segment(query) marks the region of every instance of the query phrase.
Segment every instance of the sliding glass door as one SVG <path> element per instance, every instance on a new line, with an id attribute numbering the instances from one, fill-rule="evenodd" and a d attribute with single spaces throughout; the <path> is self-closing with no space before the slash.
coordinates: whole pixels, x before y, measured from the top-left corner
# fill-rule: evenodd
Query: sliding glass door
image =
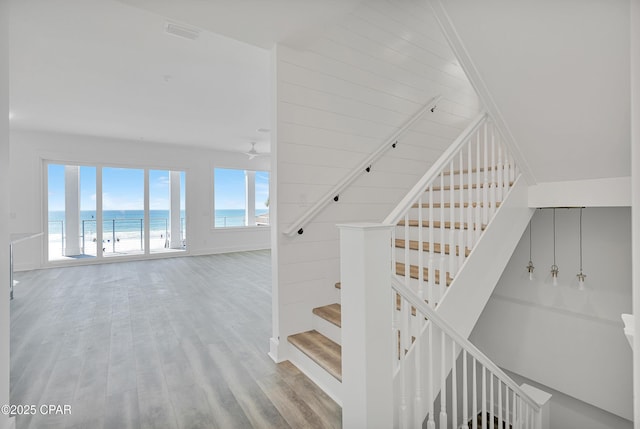
<path id="1" fill-rule="evenodd" d="M 50 260 L 92 258 L 97 256 L 96 215 L 96 168 L 89 166 L 49 164 L 47 170 L 47 188 L 48 202 L 47 221 L 48 255 Z"/>
<path id="2" fill-rule="evenodd" d="M 185 171 L 179 171 L 89 166 L 83 166 L 68 164 L 46 163 L 47 250 L 48 260 L 52 261 L 139 255 L 162 252 L 180 252 L 186 249 Z"/>

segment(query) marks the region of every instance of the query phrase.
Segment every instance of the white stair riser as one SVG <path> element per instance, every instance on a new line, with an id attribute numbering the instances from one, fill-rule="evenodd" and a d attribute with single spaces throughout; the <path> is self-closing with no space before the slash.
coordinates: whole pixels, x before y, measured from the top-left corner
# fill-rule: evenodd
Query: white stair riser
<path id="1" fill-rule="evenodd" d="M 320 333 L 338 344 L 342 344 L 341 328 L 335 325 L 321 317 L 313 313 L 313 319 L 312 324 L 313 328 Z"/>
<path id="2" fill-rule="evenodd" d="M 451 233 L 453 231 L 454 242 L 457 246 L 461 237 L 462 237 L 466 246 L 469 247 L 470 243 L 474 243 L 476 239 L 469 240 L 469 235 L 476 236 L 476 233 L 482 231 L 468 230 L 462 230 L 455 229 L 452 231 L 444 227 L 443 231 L 439 228 L 433 228 L 433 243 L 441 243 L 444 239 L 444 244 L 448 244 L 451 239 Z M 418 227 L 407 227 L 409 240 L 418 241 L 420 232 Z M 403 240 L 405 239 L 405 228 L 399 226 L 395 228 L 395 238 Z M 422 227 L 422 241 L 426 242 L 430 242 L 430 228 L 426 228 Z M 444 237 L 442 237 L 442 231 L 444 233 Z"/>
<path id="3" fill-rule="evenodd" d="M 452 259 L 450 255 L 444 255 L 444 259 L 441 254 L 434 254 L 432 260 L 432 264 L 435 269 L 439 269 L 441 262 L 447 271 L 451 272 L 453 271 L 450 266 L 451 260 Z M 409 265 L 413 265 L 418 266 L 420 262 L 419 252 L 414 250 L 409 250 Z M 396 249 L 395 253 L 396 255 L 396 262 L 407 263 L 405 259 L 405 254 L 404 249 Z M 423 257 L 422 261 L 424 269 L 429 267 L 429 260 L 428 253 L 424 252 L 422 253 L 426 253 Z M 457 255 L 456 258 L 464 259 L 458 256 Z M 460 262 L 457 260 L 456 264 Z"/>

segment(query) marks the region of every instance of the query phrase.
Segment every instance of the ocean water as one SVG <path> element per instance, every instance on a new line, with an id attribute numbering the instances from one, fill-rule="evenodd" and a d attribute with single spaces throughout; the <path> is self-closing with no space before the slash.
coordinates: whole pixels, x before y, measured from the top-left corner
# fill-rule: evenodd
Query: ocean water
<path id="1" fill-rule="evenodd" d="M 144 210 L 105 210 L 103 214 L 103 233 L 104 237 L 115 234 L 122 234 L 128 236 L 140 235 L 144 228 Z M 215 210 L 215 227 L 244 226 L 245 209 L 232 209 L 228 210 Z M 162 235 L 166 237 L 169 227 L 169 210 L 149 210 L 151 236 Z M 64 233 L 65 211 L 50 211 L 48 215 L 50 236 Z M 96 212 L 83 210 L 80 217 L 81 221 L 81 229 L 87 237 L 95 237 L 96 231 Z M 185 227 L 185 213 L 184 209 L 181 213 L 181 230 L 184 235 Z M 269 210 L 256 210 L 256 215 L 266 214 Z"/>

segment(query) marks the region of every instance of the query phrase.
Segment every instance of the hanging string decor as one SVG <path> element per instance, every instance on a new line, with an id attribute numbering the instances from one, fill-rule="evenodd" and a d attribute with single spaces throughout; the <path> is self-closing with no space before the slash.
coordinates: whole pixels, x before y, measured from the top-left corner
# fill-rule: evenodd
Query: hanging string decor
<path id="1" fill-rule="evenodd" d="M 585 290 L 585 281 L 587 276 L 583 272 L 583 260 L 582 229 L 582 216 L 583 208 L 580 208 L 579 225 L 579 258 L 580 262 L 579 273 L 577 274 L 578 282 L 578 286 L 579 290 Z"/>
<path id="2" fill-rule="evenodd" d="M 551 274 L 554 287 L 558 285 L 558 277 L 559 269 L 556 263 L 556 221 L 555 223 L 556 217 L 556 210 L 554 207 L 553 212 L 553 264 L 551 267 Z"/>
<path id="3" fill-rule="evenodd" d="M 533 280 L 533 273 L 535 268 L 532 262 L 532 218 L 529 223 L 529 260 L 528 265 L 524 268 L 526 268 L 529 274 L 529 281 Z"/>

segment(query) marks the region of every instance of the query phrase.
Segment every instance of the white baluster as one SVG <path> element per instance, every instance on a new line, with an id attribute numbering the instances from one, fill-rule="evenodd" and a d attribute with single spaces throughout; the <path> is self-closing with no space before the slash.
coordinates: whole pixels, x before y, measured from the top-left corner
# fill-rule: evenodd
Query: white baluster
<path id="1" fill-rule="evenodd" d="M 472 169 L 473 171 L 472 152 L 473 146 L 471 140 L 470 140 L 467 146 L 467 164 L 468 168 L 467 177 L 468 190 L 467 203 L 466 217 L 469 224 L 475 223 L 473 213 L 473 176 Z M 466 259 L 466 248 L 472 248 L 474 244 L 475 230 L 475 224 L 473 229 L 468 230 L 468 238 L 465 249 L 460 249 L 460 252 L 464 252 L 465 257 Z"/>
<path id="2" fill-rule="evenodd" d="M 477 417 L 478 413 L 477 406 L 477 362 L 474 357 L 472 360 L 473 365 L 472 370 L 472 378 L 473 376 L 472 383 L 472 425 L 473 429 L 477 429 Z"/>
<path id="3" fill-rule="evenodd" d="M 414 319 L 417 320 L 418 328 L 414 345 L 415 380 L 414 418 L 414 423 L 423 421 L 422 404 L 423 399 L 422 394 L 422 365 L 423 361 L 422 356 L 422 342 L 420 336 L 424 319 L 416 309 L 416 315 Z"/>
<path id="4" fill-rule="evenodd" d="M 418 296 L 423 300 L 425 299 L 424 284 L 424 263 L 423 254 L 424 256 L 423 248 L 424 244 L 423 241 L 423 215 L 422 204 L 423 200 L 421 196 L 418 201 L 418 251 L 417 249 L 418 257 Z M 409 240 L 405 244 L 406 249 L 410 247 Z"/>
<path id="5" fill-rule="evenodd" d="M 397 226 L 393 228 L 392 227 L 391 238 L 392 251 L 391 254 L 391 273 L 394 274 L 396 273 L 396 268 L 395 270 L 397 260 L 396 249 L 395 245 L 396 241 L 397 231 Z M 395 315 L 395 311 L 394 309 L 394 313 Z"/>
<path id="6" fill-rule="evenodd" d="M 442 295 L 440 288 L 444 278 L 446 283 L 445 260 L 445 251 L 444 251 L 446 243 L 445 230 L 445 204 L 444 177 L 444 171 L 440 175 L 440 198 L 441 202 L 440 217 L 440 243 L 441 249 L 439 262 L 439 269 L 440 283 L 438 286 L 438 302 Z M 433 306 L 435 307 L 436 303 L 434 300 Z M 435 280 L 434 282 L 434 289 L 435 287 Z M 435 278 L 435 272 L 434 274 L 434 280 Z"/>
<path id="7" fill-rule="evenodd" d="M 491 203 L 490 206 L 489 218 L 485 219 L 485 223 L 488 223 L 490 218 L 492 218 L 496 208 L 498 199 L 496 192 L 497 182 L 497 178 L 500 173 L 498 169 L 498 163 L 496 160 L 496 153 L 495 128 L 491 126 L 491 153 L 492 161 L 491 159 L 492 169 L 492 176 L 490 192 L 491 193 L 490 198 Z"/>
<path id="8" fill-rule="evenodd" d="M 406 429 L 410 428 L 410 423 L 408 419 L 407 388 L 406 356 L 405 351 L 406 339 L 405 339 L 408 328 L 406 313 L 407 302 L 401 296 L 400 303 L 400 311 L 401 325 L 399 339 L 398 351 L 399 355 L 400 363 L 401 391 L 401 395 L 399 415 L 400 427 Z"/>
<path id="9" fill-rule="evenodd" d="M 409 214 L 408 210 L 404 217 L 404 235 L 405 245 L 403 254 L 404 260 L 404 264 L 405 274 L 404 272 L 405 280 L 405 284 L 407 287 L 411 287 L 410 282 L 410 267 L 409 246 L 410 232 L 409 221 L 410 223 Z"/>
<path id="10" fill-rule="evenodd" d="M 446 335 L 444 331 L 441 331 L 441 360 L 440 371 L 441 387 L 440 392 L 441 406 L 439 420 L 439 428 L 447 428 L 446 396 L 446 380 L 447 376 L 446 369 Z"/>
<path id="11" fill-rule="evenodd" d="M 450 250 L 455 246 L 455 182 L 454 165 L 453 160 L 450 163 L 449 186 L 449 198 L 450 206 L 449 213 L 450 217 L 449 219 L 450 223 L 449 238 L 448 242 Z M 457 271 L 456 266 L 456 261 L 455 252 L 449 251 L 449 270 L 454 277 Z M 446 289 L 446 275 L 443 283 L 442 274 L 441 272 L 441 287 L 444 283 L 444 288 L 442 288 L 442 294 Z"/>
<path id="12" fill-rule="evenodd" d="M 484 144 L 484 178 L 482 186 L 483 186 L 482 192 L 483 196 L 482 203 L 483 201 L 483 210 L 482 223 L 484 224 L 488 223 L 489 215 L 489 203 L 489 194 L 488 196 L 489 188 L 489 168 L 491 168 L 491 175 L 495 174 L 495 168 L 492 161 L 489 165 L 488 154 L 489 146 L 487 136 L 487 126 L 486 122 L 483 126 Z"/>
<path id="13" fill-rule="evenodd" d="M 481 134 L 479 130 L 476 135 L 477 136 L 476 151 L 476 164 L 477 168 L 476 175 L 476 182 L 475 214 L 476 212 L 475 221 L 477 226 L 474 242 L 475 240 L 476 244 L 479 239 L 481 231 L 481 225 L 482 221 L 481 218 L 482 210 L 481 187 L 482 179 L 481 181 L 482 174 L 481 157 L 482 159 L 481 144 Z"/>
<path id="14" fill-rule="evenodd" d="M 491 371 L 489 374 L 489 378 L 491 382 L 490 386 L 491 390 L 489 393 L 489 405 L 490 403 L 489 412 L 489 423 L 490 421 L 492 425 L 493 423 L 493 417 L 495 416 L 495 412 L 494 410 L 495 408 L 493 404 L 495 403 L 494 400 L 495 396 L 493 396 L 493 374 Z"/>
<path id="15" fill-rule="evenodd" d="M 459 270 L 464 262 L 464 253 L 463 249 L 465 244 L 465 237 L 468 233 L 468 231 L 465 227 L 465 215 L 464 217 L 465 210 L 464 206 L 465 202 L 464 179 L 464 161 L 463 152 L 461 149 L 459 153 L 460 177 L 460 188 L 459 205 L 460 203 L 459 211 L 460 231 L 458 239 L 458 252 L 455 247 L 450 248 L 450 252 L 458 253 L 458 260 L 457 265 Z"/>
<path id="16" fill-rule="evenodd" d="M 497 186 L 497 201 L 503 202 L 504 173 L 504 168 L 502 156 L 502 146 L 499 141 L 497 145 L 498 157 L 498 170 L 497 181 L 498 179 Z"/>
<path id="17" fill-rule="evenodd" d="M 505 411 L 505 420 L 506 426 L 508 429 L 510 425 L 512 425 L 513 420 L 512 420 L 509 412 L 510 410 L 510 399 L 509 392 L 510 388 L 509 387 L 505 385 L 505 397 L 506 401 L 505 402 L 505 406 L 506 410 Z"/>
<path id="18" fill-rule="evenodd" d="M 451 371 L 451 414 L 452 428 L 457 429 L 457 418 L 458 414 L 457 405 L 457 374 L 456 359 L 457 355 L 456 350 L 456 344 L 452 339 L 451 342 L 452 346 L 451 348 L 452 352 L 451 357 L 452 370 Z"/>
<path id="19" fill-rule="evenodd" d="M 467 351 L 463 349 L 462 351 L 463 355 L 463 363 L 462 367 L 463 371 L 463 378 L 462 383 L 463 393 L 462 397 L 463 405 L 462 403 L 463 411 L 462 417 L 464 426 L 468 423 L 468 380 L 467 355 Z"/>
<path id="20" fill-rule="evenodd" d="M 502 410 L 503 412 L 502 393 L 502 382 L 499 378 L 498 381 L 498 423 L 500 428 L 502 428 L 503 421 L 503 415 Z"/>
<path id="21" fill-rule="evenodd" d="M 433 387 L 433 362 L 435 357 L 433 351 L 433 337 L 434 333 L 433 328 L 433 323 L 429 322 L 428 325 L 428 339 L 429 337 L 428 346 L 428 367 L 427 371 L 428 379 L 428 413 L 429 415 L 427 423 L 427 429 L 435 429 L 434 411 L 435 399 Z M 420 425 L 419 424 L 420 420 L 416 421 L 416 426 Z"/>
<path id="22" fill-rule="evenodd" d="M 433 207 L 434 203 L 433 192 L 433 186 L 432 182 L 429 186 L 429 209 L 428 213 L 429 227 L 429 249 L 428 272 L 429 279 L 427 287 L 427 298 L 429 305 L 434 306 L 435 302 L 432 290 L 434 289 L 435 281 L 434 256 L 435 251 L 434 234 L 434 222 Z"/>
<path id="23" fill-rule="evenodd" d="M 484 423 L 486 416 L 487 411 L 486 406 L 487 402 L 486 401 L 486 369 L 483 365 L 482 370 L 482 403 L 482 419 L 481 421 L 483 422 L 482 427 L 486 427 L 485 423 Z"/>
<path id="24" fill-rule="evenodd" d="M 504 164 L 503 168 L 504 174 L 503 182 L 502 199 L 504 199 L 508 190 L 510 186 L 510 171 L 508 161 L 508 154 L 506 146 L 502 143 L 501 145 L 503 153 L 504 160 Z"/>

